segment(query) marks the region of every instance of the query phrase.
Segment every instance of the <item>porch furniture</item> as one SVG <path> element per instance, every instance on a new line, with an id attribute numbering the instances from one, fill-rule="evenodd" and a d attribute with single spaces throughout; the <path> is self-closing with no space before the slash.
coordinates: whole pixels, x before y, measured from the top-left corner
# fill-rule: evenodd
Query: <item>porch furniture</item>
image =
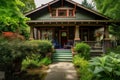
<path id="1" fill-rule="evenodd" d="M 70 49 L 73 45 L 74 41 L 72 40 L 68 40 L 66 45 L 65 43 L 63 47 L 65 49 Z"/>

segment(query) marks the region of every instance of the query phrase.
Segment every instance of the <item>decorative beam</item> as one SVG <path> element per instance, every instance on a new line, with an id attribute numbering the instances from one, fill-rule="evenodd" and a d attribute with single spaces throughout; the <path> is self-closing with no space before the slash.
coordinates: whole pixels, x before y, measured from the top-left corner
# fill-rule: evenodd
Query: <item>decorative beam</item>
<path id="1" fill-rule="evenodd" d="M 51 8 L 49 3 L 48 2 L 48 7 L 50 14 L 52 12 Z"/>
<path id="2" fill-rule="evenodd" d="M 74 12 L 76 12 L 76 8 L 77 4 L 74 4 Z"/>
<path id="3" fill-rule="evenodd" d="M 61 1 L 61 5 L 63 8 L 64 5 L 64 1 L 62 0 Z"/>

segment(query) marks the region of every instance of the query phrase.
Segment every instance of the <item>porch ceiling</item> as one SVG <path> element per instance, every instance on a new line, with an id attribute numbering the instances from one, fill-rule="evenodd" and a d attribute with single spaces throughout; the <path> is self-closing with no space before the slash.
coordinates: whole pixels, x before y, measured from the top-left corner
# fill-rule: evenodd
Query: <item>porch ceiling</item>
<path id="1" fill-rule="evenodd" d="M 114 23 L 112 24 L 116 24 L 120 25 L 120 21 L 106 20 L 33 20 L 26 22 L 30 25 L 49 25 L 47 24 L 56 25 L 56 24 L 63 25 L 108 25 Z"/>

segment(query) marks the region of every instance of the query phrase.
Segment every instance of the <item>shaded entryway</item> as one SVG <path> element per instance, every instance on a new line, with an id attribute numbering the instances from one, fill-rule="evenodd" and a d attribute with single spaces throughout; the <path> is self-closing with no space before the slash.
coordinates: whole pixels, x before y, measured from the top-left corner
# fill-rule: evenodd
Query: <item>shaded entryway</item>
<path id="1" fill-rule="evenodd" d="M 45 79 L 46 80 L 78 80 L 76 71 L 74 67 L 73 63 L 69 62 L 56 62 L 58 63 L 54 63 L 49 66 L 49 68 L 48 73 Z"/>

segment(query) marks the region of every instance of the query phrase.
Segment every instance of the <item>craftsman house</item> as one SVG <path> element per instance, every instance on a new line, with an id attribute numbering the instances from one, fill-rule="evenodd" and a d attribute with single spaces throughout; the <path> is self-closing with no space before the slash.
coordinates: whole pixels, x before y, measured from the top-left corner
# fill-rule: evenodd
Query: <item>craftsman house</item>
<path id="1" fill-rule="evenodd" d="M 30 18 L 32 19 L 29 22 L 28 20 L 28 25 L 30 25 L 31 32 L 30 34 L 30 38 L 33 39 L 43 39 L 41 40 L 47 39 L 52 41 L 56 49 L 57 48 L 67 48 L 74 44 L 74 43 L 79 41 L 83 41 L 91 45 L 92 46 L 97 46 L 95 45 L 100 46 L 100 44 L 98 45 L 97 44 L 98 41 L 103 40 L 105 41 L 105 45 L 108 46 L 110 46 L 109 42 L 110 42 L 108 29 L 108 25 L 114 22 L 108 19 L 108 18 L 97 12 L 93 10 L 87 8 L 78 3 L 75 2 L 71 0 L 54 0 L 46 4 L 42 5 L 34 10 L 27 13 L 24 15 Z"/>

